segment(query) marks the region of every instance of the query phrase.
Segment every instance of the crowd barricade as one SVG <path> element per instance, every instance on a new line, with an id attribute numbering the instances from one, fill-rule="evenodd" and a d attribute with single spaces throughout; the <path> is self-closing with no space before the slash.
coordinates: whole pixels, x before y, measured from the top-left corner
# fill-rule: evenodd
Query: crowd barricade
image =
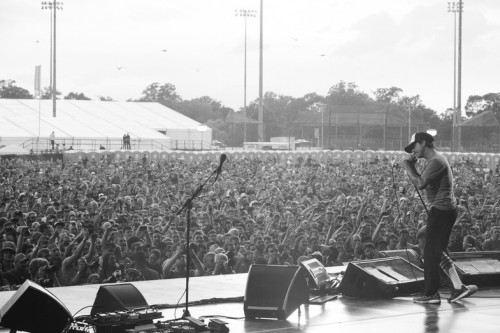
<path id="1" fill-rule="evenodd" d="M 383 153 L 383 157 L 388 160 L 391 161 L 395 159 L 394 151 L 386 151 L 384 152 Z"/>
<path id="2" fill-rule="evenodd" d="M 285 151 L 281 151 L 279 152 L 278 153 L 278 161 L 281 162 L 285 161 L 286 159 L 286 157 L 287 155 Z"/>
<path id="3" fill-rule="evenodd" d="M 242 154 L 239 152 L 232 152 L 226 155 L 230 155 L 227 157 L 229 157 L 234 160 L 238 160 L 242 159 Z"/>
<path id="4" fill-rule="evenodd" d="M 476 153 L 467 153 L 465 154 L 466 158 L 467 158 L 475 162 L 476 162 Z"/>
<path id="5" fill-rule="evenodd" d="M 347 161 L 348 160 L 352 158 L 352 152 L 351 150 L 347 150 L 345 151 L 341 151 L 341 153 L 342 159 Z"/>
<path id="6" fill-rule="evenodd" d="M 367 150 L 362 152 L 363 156 L 363 159 L 368 162 L 374 159 L 377 155 L 374 150 Z"/>
<path id="7" fill-rule="evenodd" d="M 182 160 L 186 163 L 206 161 L 218 162 L 222 153 L 227 155 L 229 159 L 240 160 L 246 158 L 253 159 L 257 158 L 264 160 L 274 159 L 279 163 L 289 161 L 295 162 L 300 157 L 304 160 L 310 157 L 320 163 L 324 163 L 329 161 L 342 160 L 346 161 L 350 160 L 355 163 L 369 162 L 377 158 L 382 159 L 386 158 L 390 161 L 397 161 L 407 156 L 407 153 L 400 151 L 380 151 L 366 150 L 368 151 L 357 150 L 353 151 L 347 150 L 287 151 L 257 151 L 253 150 L 249 151 L 240 150 L 236 151 L 182 151 L 178 150 L 170 151 L 145 151 L 135 150 L 131 151 L 121 150 L 112 151 L 106 150 L 95 150 L 89 151 L 82 150 L 78 151 L 66 151 L 63 155 L 63 160 L 66 162 L 70 161 L 79 162 L 86 158 L 89 160 L 127 161 L 130 157 L 135 160 L 141 160 L 145 155 L 148 161 L 165 161 L 169 162 L 177 160 Z M 481 162 L 490 169 L 495 169 L 500 162 L 500 154 L 488 153 L 473 153 L 441 152 L 447 158 L 450 163 L 462 161 L 469 159 L 475 163 Z"/>
<path id="8" fill-rule="evenodd" d="M 168 161 L 169 155 L 170 154 L 164 151 L 163 151 L 159 153 L 159 160 L 162 161 Z"/>
<path id="9" fill-rule="evenodd" d="M 492 166 L 491 164 L 490 169 L 495 169 L 496 167 L 500 162 L 500 155 L 496 154 L 491 154 L 493 155 L 492 158 Z"/>
<path id="10" fill-rule="evenodd" d="M 478 157 L 479 159 L 478 161 L 485 165 L 489 168 L 490 168 L 490 162 L 492 159 L 492 155 L 489 153 L 478 153 Z"/>
<path id="11" fill-rule="evenodd" d="M 342 151 L 340 150 L 334 150 L 332 151 L 333 155 L 332 158 L 335 159 L 339 160 L 342 159 Z"/>
<path id="12" fill-rule="evenodd" d="M 443 152 L 443 154 L 446 158 L 447 156 L 448 161 L 452 164 L 456 162 L 460 161 L 460 153 L 454 152 L 447 152 L 445 156 Z"/>
<path id="13" fill-rule="evenodd" d="M 141 153 L 141 157 L 140 157 L 141 159 L 145 157 L 146 157 L 147 161 L 151 161 L 151 152 L 149 151 L 144 151 Z"/>
<path id="14" fill-rule="evenodd" d="M 321 163 L 322 163 L 326 162 L 328 158 L 326 152 L 320 151 L 317 156 L 317 160 Z"/>
<path id="15" fill-rule="evenodd" d="M 135 150 L 131 152 L 132 157 L 134 160 L 138 160 L 142 158 L 142 154 L 141 151 Z"/>
<path id="16" fill-rule="evenodd" d="M 364 154 L 362 150 L 354 150 L 353 153 L 353 158 L 354 162 L 359 163 L 364 161 Z"/>

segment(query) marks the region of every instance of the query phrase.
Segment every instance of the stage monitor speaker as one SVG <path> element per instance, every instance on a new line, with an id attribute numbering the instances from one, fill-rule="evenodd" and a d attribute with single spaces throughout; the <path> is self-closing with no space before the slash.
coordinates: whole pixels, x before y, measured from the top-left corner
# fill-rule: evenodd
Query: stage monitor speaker
<path id="1" fill-rule="evenodd" d="M 309 298 L 309 292 L 305 277 L 305 272 L 298 266 L 258 265 L 251 265 L 248 275 L 245 295 L 244 298 L 244 311 L 246 319 L 263 318 L 275 318 L 280 320 L 284 320 L 301 305 L 308 302 Z"/>
<path id="2" fill-rule="evenodd" d="M 73 321 L 71 314 L 64 304 L 55 296 L 44 288 L 27 279 L 21 286 L 3 306 L 0 310 L 1 318 L 0 325 L 4 327 L 9 328 L 13 331 L 20 331 L 40 333 L 53 332 L 63 332 L 68 325 Z"/>
<path id="3" fill-rule="evenodd" d="M 415 250 L 411 249 L 402 249 L 398 250 L 391 250 L 379 251 L 379 253 L 385 257 L 400 257 L 407 260 L 411 263 L 417 266 L 421 267 L 421 262 L 418 254 Z"/>
<path id="4" fill-rule="evenodd" d="M 500 285 L 500 260 L 489 258 L 471 258 L 467 259 L 463 258 L 464 259 L 456 259 L 454 262 L 458 273 L 461 279 L 464 284 L 474 284 L 480 286 L 496 286 Z"/>
<path id="5" fill-rule="evenodd" d="M 103 313 L 119 311 L 123 311 L 144 308 L 149 307 L 145 299 L 138 289 L 133 285 L 129 283 L 117 283 L 119 284 L 102 285 L 99 289 L 91 311 L 92 316 L 98 313 Z"/>
<path id="6" fill-rule="evenodd" d="M 339 291 L 344 296 L 350 297 L 373 298 L 389 298 L 417 293 L 423 290 L 423 285 L 424 277 L 423 270 L 404 259 L 399 257 L 376 259 L 375 260 L 350 262 L 343 277 L 339 286 Z"/>

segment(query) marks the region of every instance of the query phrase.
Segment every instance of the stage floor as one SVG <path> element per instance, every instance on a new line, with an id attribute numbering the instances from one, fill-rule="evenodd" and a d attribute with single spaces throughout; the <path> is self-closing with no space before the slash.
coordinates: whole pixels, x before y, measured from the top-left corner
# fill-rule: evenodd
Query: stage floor
<path id="1" fill-rule="evenodd" d="M 475 295 L 458 303 L 450 304 L 444 299 L 450 295 L 444 289 L 441 294 L 442 300 L 441 305 L 426 305 L 414 304 L 411 297 L 403 297 L 391 299 L 351 299 L 342 297 L 321 305 L 303 305 L 284 321 L 272 320 L 244 320 L 243 303 L 228 303 L 193 306 L 189 307 L 191 315 L 196 318 L 204 316 L 227 316 L 242 319 L 229 319 L 225 317 L 216 317 L 226 322 L 231 332 L 347 332 L 351 333 L 382 332 L 402 332 L 406 333 L 439 332 L 468 333 L 476 331 L 484 333 L 500 332 L 500 325 L 496 321 L 500 312 L 500 288 L 481 288 Z M 246 286 L 247 274 L 230 275 L 190 278 L 189 300 L 194 301 L 216 297 L 223 298 L 244 296 Z M 175 304 L 179 301 L 184 302 L 183 292 L 185 287 L 185 279 L 174 279 L 132 283 L 139 289 L 149 305 L 164 304 Z M 85 307 L 93 304 L 99 285 L 87 285 L 83 286 L 54 288 L 48 289 L 60 299 L 73 314 Z M 171 309 L 162 310 L 165 320 L 182 316 L 184 308 L 180 306 L 177 310 Z M 0 307 L 12 296 L 14 292 L 0 292 Z M 82 310 L 79 314 L 90 314 L 90 308 Z M 8 332 L 8 329 L 0 329 L 0 332 Z"/>

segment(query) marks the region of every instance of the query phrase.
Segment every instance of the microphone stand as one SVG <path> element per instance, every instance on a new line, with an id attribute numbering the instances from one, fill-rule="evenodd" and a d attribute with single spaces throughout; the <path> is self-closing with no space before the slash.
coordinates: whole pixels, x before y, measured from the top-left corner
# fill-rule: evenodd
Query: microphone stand
<path id="1" fill-rule="evenodd" d="M 191 250 L 189 245 L 190 241 L 190 229 L 191 225 L 190 221 L 192 205 L 193 200 L 199 195 L 205 185 L 219 169 L 219 167 L 213 171 L 203 183 L 199 185 L 199 186 L 189 199 L 187 199 L 184 204 L 176 214 L 179 215 L 187 208 L 187 216 L 186 239 L 186 284 L 185 305 L 185 309 L 182 318 L 191 317 L 189 310 L 189 276 L 191 260 Z"/>

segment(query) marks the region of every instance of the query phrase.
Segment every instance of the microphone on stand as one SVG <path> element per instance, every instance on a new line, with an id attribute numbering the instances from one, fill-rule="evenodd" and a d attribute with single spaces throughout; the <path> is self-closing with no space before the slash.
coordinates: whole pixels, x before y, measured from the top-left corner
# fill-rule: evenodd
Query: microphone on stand
<path id="1" fill-rule="evenodd" d="M 218 168 L 216 170 L 216 176 L 214 182 L 214 184 L 217 180 L 222 170 L 222 166 L 224 162 L 227 158 L 226 154 L 221 154 L 220 158 L 220 162 Z"/>

